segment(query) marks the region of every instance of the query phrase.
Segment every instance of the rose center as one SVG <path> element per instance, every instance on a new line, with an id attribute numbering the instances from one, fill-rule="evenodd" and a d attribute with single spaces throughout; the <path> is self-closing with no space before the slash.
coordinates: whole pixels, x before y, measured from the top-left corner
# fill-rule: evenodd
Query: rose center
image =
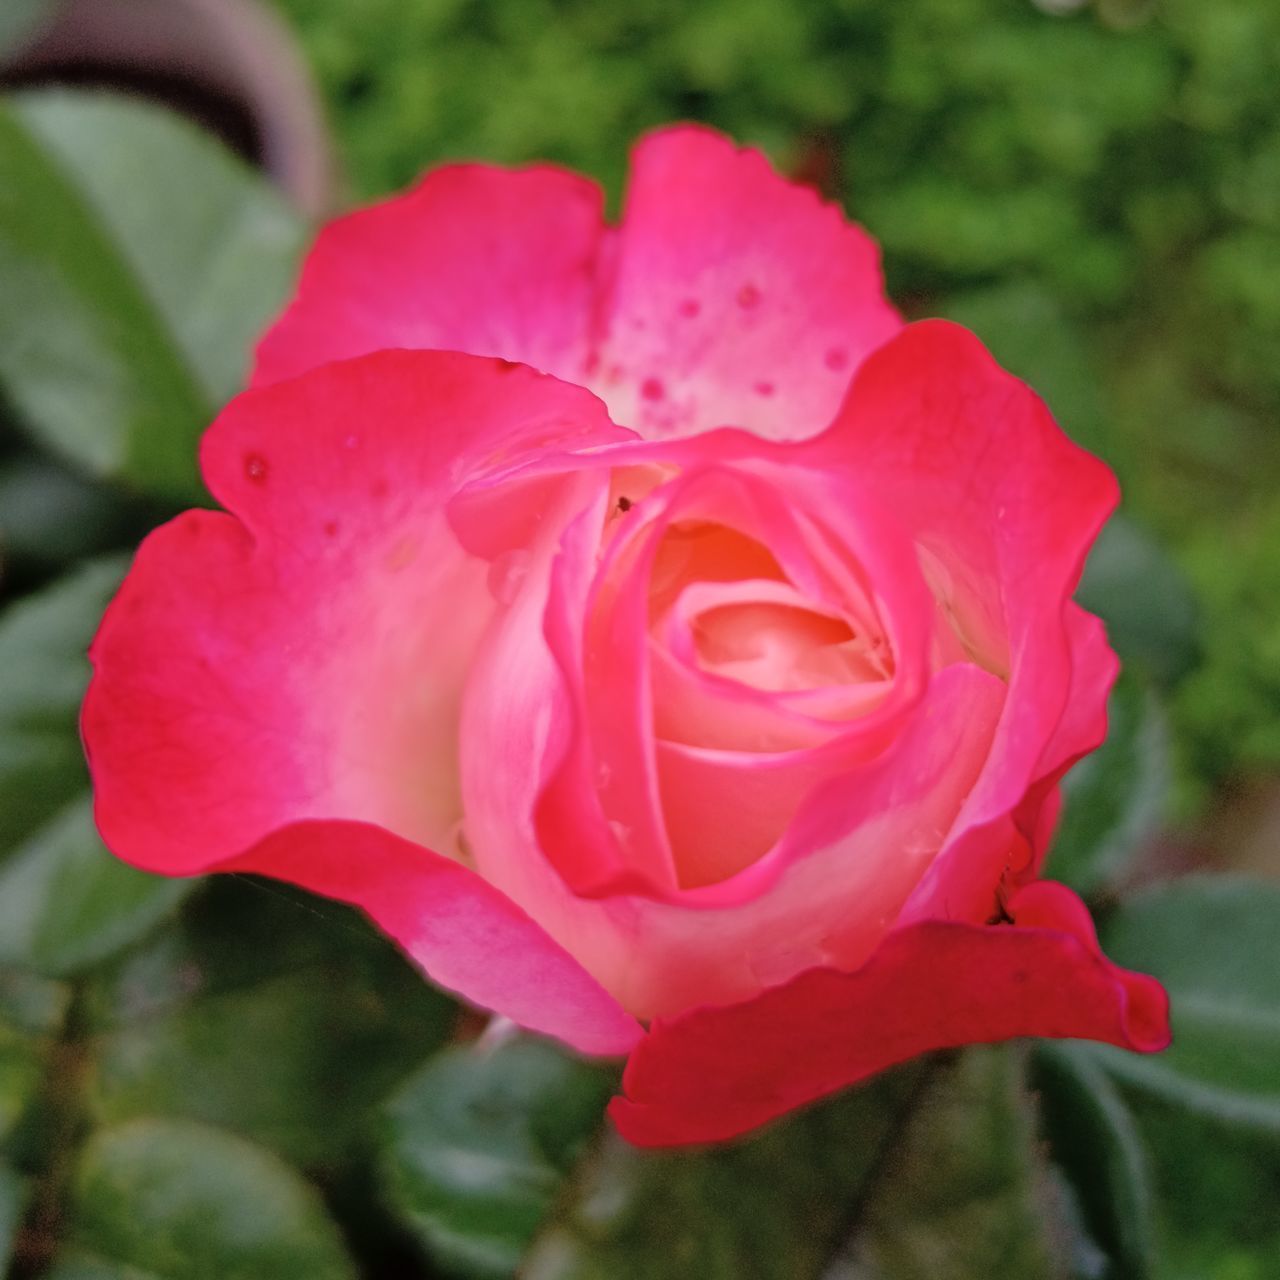
<path id="1" fill-rule="evenodd" d="M 699 665 L 705 670 L 767 692 L 795 691 L 879 678 L 867 661 L 867 650 L 846 621 L 793 603 L 759 600 L 725 604 L 704 610 L 693 620 L 692 631 Z"/>

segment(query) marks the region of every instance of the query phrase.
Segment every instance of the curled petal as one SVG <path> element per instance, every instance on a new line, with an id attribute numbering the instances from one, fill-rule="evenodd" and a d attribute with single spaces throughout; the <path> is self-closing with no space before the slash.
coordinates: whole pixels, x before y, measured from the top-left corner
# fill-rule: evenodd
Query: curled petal
<path id="1" fill-rule="evenodd" d="M 1091 543 L 1119 497 L 1115 479 L 1105 465 L 1070 442 L 1031 389 L 1002 370 L 972 333 L 945 321 L 912 324 L 862 365 L 835 425 L 805 447 L 830 467 L 856 465 L 907 526 L 923 552 L 925 572 L 965 649 L 984 666 L 1008 679 L 1009 695 L 987 766 L 957 819 L 947 848 L 927 873 L 908 908 L 908 919 L 957 915 L 943 906 L 955 886 L 994 886 L 1009 868 L 1031 857 L 1015 830 L 1015 812 L 1066 748 L 1097 719 L 1104 660 L 1067 606 Z M 990 908 L 990 894 L 967 896 L 964 918 L 984 919 Z"/>
<path id="2" fill-rule="evenodd" d="M 1065 887 L 1045 882 L 1024 889 L 1010 904 L 1014 927 L 927 920 L 893 931 L 864 965 L 852 973 L 819 968 L 735 1007 L 706 1008 L 656 1023 L 632 1055 L 623 1078 L 625 1095 L 611 1104 L 611 1115 L 624 1137 L 639 1145 L 655 1146 L 713 1142 L 739 1135 L 781 1114 L 927 1051 L 1026 1036 L 1088 1038 L 1147 1053 L 1164 1048 L 1169 1041 L 1167 997 L 1155 980 L 1117 968 L 1100 955 L 1087 910 Z"/>

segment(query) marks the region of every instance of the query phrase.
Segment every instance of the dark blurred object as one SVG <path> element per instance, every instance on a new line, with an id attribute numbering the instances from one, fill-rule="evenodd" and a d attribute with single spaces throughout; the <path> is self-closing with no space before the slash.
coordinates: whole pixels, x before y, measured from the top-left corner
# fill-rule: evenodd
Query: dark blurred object
<path id="1" fill-rule="evenodd" d="M 234 149 L 267 172 L 305 214 L 317 217 L 331 210 L 335 189 L 335 164 L 315 86 L 285 24 L 256 0 L 61 0 L 42 13 L 25 0 L 27 42 L 12 48 L 0 73 L 0 83 L 10 86 L 55 83 L 120 89 L 166 103 L 217 133 Z"/>

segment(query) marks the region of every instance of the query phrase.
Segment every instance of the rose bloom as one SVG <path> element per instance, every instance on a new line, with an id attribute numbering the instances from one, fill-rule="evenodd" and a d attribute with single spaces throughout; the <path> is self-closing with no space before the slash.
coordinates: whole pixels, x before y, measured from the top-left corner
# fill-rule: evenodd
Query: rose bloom
<path id="1" fill-rule="evenodd" d="M 761 156 L 697 127 L 660 131 L 638 144 L 622 224 L 605 226 L 597 187 L 555 167 L 447 166 L 408 193 L 329 225 L 306 261 L 296 298 L 260 346 L 253 382 L 204 436 L 202 472 L 225 511 L 189 511 L 147 538 L 96 639 L 84 724 L 103 839 L 124 860 L 167 875 L 229 870 L 270 875 L 359 906 L 434 979 L 476 1005 L 595 1055 L 630 1055 L 614 1122 L 633 1143 L 673 1144 L 723 1139 L 928 1049 L 1028 1035 L 1091 1038 L 1149 1052 L 1168 1042 L 1166 997 L 1154 980 L 1117 969 L 1100 954 L 1086 909 L 1067 888 L 1039 879 L 1065 769 L 1101 741 L 1116 662 L 1099 621 L 1070 601 L 1087 549 L 1118 497 L 1110 471 L 1063 436 L 1038 398 L 954 324 L 904 324 L 885 298 L 874 244 L 810 191 L 782 181 Z"/>

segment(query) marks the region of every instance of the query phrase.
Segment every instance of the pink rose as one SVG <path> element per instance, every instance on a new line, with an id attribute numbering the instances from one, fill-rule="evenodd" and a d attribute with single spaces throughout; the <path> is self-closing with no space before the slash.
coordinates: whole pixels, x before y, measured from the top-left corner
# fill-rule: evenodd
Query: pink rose
<path id="1" fill-rule="evenodd" d="M 1070 601 L 1087 549 L 1117 498 L 1112 474 L 1060 433 L 1041 402 L 962 329 L 938 321 L 905 326 L 883 297 L 875 247 L 831 208 L 707 130 L 677 127 L 640 143 L 622 226 L 605 227 L 597 188 L 555 168 L 446 167 L 407 195 L 340 220 L 321 233 L 293 304 L 261 344 L 255 386 L 229 406 L 204 437 L 202 470 L 226 512 L 190 511 L 149 536 L 99 632 L 84 719 L 103 838 L 128 862 L 170 875 L 234 869 L 268 874 L 361 906 L 439 984 L 590 1054 L 632 1054 L 612 1115 L 632 1142 L 666 1144 L 724 1139 L 926 1049 L 1026 1035 L 1087 1037 L 1148 1051 L 1168 1042 L 1166 997 L 1154 980 L 1114 968 L 1099 952 L 1085 907 L 1064 887 L 1038 880 L 1064 770 L 1103 738 L 1105 698 L 1117 666 L 1099 622 Z"/>

